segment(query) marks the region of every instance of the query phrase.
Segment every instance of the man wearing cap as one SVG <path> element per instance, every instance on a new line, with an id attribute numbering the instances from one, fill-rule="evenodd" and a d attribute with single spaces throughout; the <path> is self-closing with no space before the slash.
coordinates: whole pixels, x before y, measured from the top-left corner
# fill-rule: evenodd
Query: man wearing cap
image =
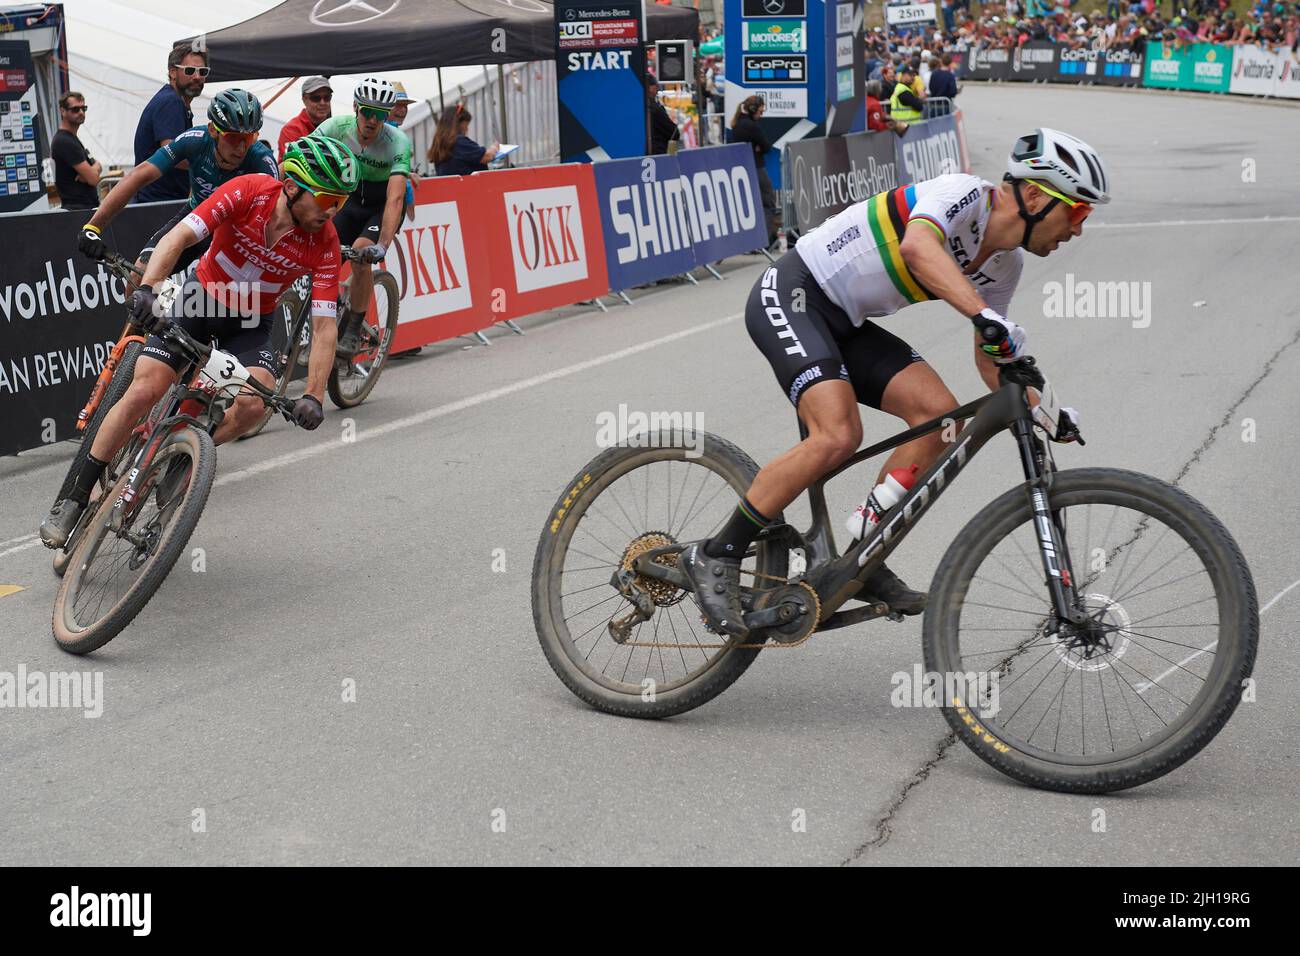
<path id="1" fill-rule="evenodd" d="M 289 144 L 311 133 L 332 114 L 332 90 L 326 77 L 322 76 L 313 76 L 304 81 L 302 85 L 302 100 L 305 108 L 299 115 L 285 124 L 280 133 L 278 144 L 278 156 L 281 161 Z"/>

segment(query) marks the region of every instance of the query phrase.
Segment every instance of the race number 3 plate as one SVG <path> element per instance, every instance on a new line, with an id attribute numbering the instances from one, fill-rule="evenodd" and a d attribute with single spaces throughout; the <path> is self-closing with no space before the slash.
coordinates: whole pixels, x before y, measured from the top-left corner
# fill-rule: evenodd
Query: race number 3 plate
<path id="1" fill-rule="evenodd" d="M 233 385 L 241 385 L 249 379 L 249 371 L 234 356 L 217 349 L 213 349 L 203 371 L 203 376 L 215 383 L 218 389 Z"/>
<path id="2" fill-rule="evenodd" d="M 1040 402 L 1033 410 L 1033 417 L 1051 437 L 1056 438 L 1060 412 L 1059 402 L 1050 382 L 1045 382 L 1043 387 L 1040 391 Z"/>

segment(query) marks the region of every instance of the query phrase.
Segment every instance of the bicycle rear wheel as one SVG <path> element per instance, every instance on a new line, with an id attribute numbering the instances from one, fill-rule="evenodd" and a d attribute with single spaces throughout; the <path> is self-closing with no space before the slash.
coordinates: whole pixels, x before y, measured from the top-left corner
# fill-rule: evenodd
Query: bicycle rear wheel
<path id="1" fill-rule="evenodd" d="M 1088 624 L 1080 629 L 1058 620 L 1051 606 L 1038 549 L 1038 534 L 1023 486 L 1003 494 L 970 522 L 950 547 L 935 574 L 923 628 L 926 669 L 945 683 L 945 718 L 961 740 L 995 768 L 1031 786 L 1066 792 L 1101 793 L 1133 787 L 1167 774 L 1204 748 L 1232 715 L 1255 660 L 1259 628 L 1257 598 L 1247 563 L 1230 534 L 1206 508 L 1181 490 L 1158 479 L 1128 471 L 1101 468 L 1064 471 L 1054 476 L 1049 498 Z M 976 686 L 987 696 L 977 701 Z"/>
<path id="2" fill-rule="evenodd" d="M 110 641 L 135 618 L 165 579 L 185 547 L 201 515 L 215 476 L 216 452 L 208 433 L 186 426 L 166 437 L 139 481 L 140 494 L 121 528 L 114 528 L 115 504 L 129 481 L 125 475 L 101 501 L 78 542 L 56 596 L 52 621 L 53 634 L 60 648 L 79 655 L 93 651 Z"/>
<path id="3" fill-rule="evenodd" d="M 610 447 L 578 472 L 554 506 L 539 539 L 533 570 L 532 601 L 536 631 L 546 658 L 561 681 L 579 698 L 602 711 L 623 716 L 657 718 L 680 714 L 710 700 L 733 683 L 755 659 L 760 649 L 706 630 L 693 595 L 660 582 L 648 586 L 656 605 L 652 619 L 636 625 L 626 642 L 620 643 L 609 632 L 609 623 L 630 611 L 633 605 L 609 583 L 613 573 L 645 550 L 701 539 L 715 533 L 732 514 L 759 468 L 741 449 L 714 435 L 660 432 L 640 447 Z M 785 579 L 788 549 L 766 541 L 744 563 L 745 569 Z"/>
<path id="4" fill-rule="evenodd" d="M 376 271 L 374 275 L 373 312 L 368 312 L 361 330 L 367 342 L 342 370 L 336 362 L 328 381 L 328 393 L 333 403 L 340 408 L 352 408 L 363 402 L 373 390 L 385 366 L 397 325 L 400 293 L 396 278 L 386 271 Z"/>

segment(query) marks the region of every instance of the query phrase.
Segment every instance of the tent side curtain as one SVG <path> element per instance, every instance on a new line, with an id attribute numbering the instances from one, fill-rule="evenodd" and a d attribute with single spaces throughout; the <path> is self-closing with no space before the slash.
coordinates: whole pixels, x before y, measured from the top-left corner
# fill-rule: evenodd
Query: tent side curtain
<path id="1" fill-rule="evenodd" d="M 552 4 L 539 0 L 374 0 L 364 4 L 311 0 L 289 0 L 249 20 L 202 37 L 211 58 L 213 83 L 290 76 L 350 74 L 410 69 L 553 60 L 556 52 Z M 646 0 L 648 40 L 698 38 L 699 14 L 695 9 L 658 5 Z"/>

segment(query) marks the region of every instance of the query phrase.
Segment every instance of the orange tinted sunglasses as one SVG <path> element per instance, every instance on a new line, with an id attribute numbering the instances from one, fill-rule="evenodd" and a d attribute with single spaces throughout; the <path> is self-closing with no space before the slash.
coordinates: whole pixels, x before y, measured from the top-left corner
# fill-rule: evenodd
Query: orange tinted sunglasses
<path id="1" fill-rule="evenodd" d="M 1072 199 L 1054 190 L 1037 180 L 1033 180 L 1034 185 L 1047 194 L 1059 200 L 1067 206 L 1069 218 L 1072 226 L 1079 226 L 1090 214 L 1094 208 L 1092 204 L 1079 200 Z"/>
<path id="2" fill-rule="evenodd" d="M 209 123 L 219 137 L 228 139 L 234 142 L 243 142 L 250 146 L 258 140 L 259 133 L 255 132 L 233 132 L 223 130 L 214 123 Z"/>

